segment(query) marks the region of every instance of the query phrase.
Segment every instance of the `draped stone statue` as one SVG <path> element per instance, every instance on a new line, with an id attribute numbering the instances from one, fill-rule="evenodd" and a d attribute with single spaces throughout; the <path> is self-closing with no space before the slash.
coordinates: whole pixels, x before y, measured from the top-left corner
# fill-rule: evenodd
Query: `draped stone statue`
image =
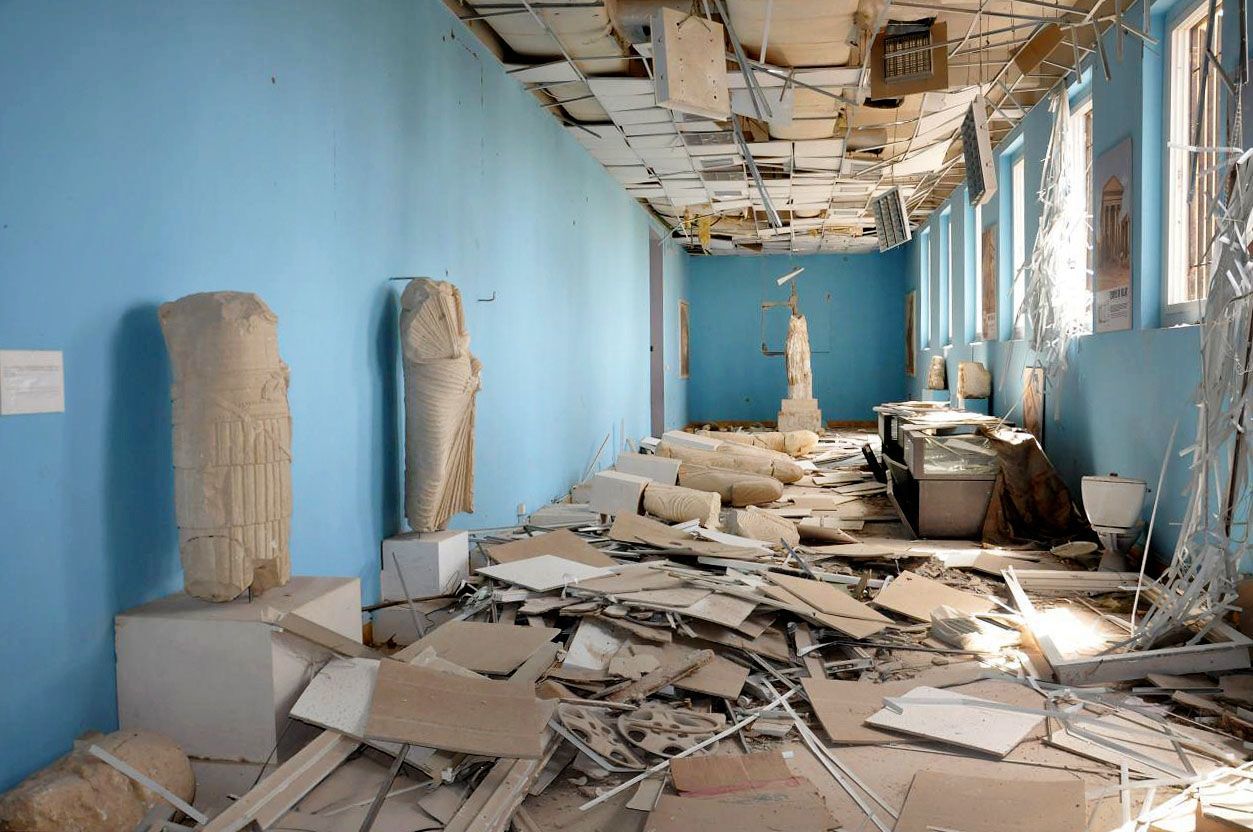
<path id="1" fill-rule="evenodd" d="M 788 305 L 791 312 L 785 346 L 785 362 L 788 380 L 788 397 L 782 401 L 777 422 L 779 431 L 807 430 L 819 435 L 825 432 L 821 412 L 812 391 L 812 373 L 810 345 L 806 318 L 800 313 L 796 285 L 793 281 Z"/>
<path id="2" fill-rule="evenodd" d="M 173 458 L 175 478 L 175 507 L 186 592 L 211 601 L 229 601 L 250 588 L 258 592 L 286 584 L 291 576 L 289 537 L 292 504 L 291 477 L 291 420 L 287 396 L 289 372 L 278 351 L 277 318 L 258 295 L 238 292 L 212 292 L 191 295 L 159 307 L 159 318 L 172 366 Z"/>
<path id="3" fill-rule="evenodd" d="M 475 398 L 480 385 L 481 363 L 471 354 L 460 293 L 452 283 L 417 277 L 409 282 L 401 297 L 400 332 L 404 367 L 406 427 L 406 488 L 405 511 L 410 527 L 417 532 L 443 530 L 454 513 L 473 511 L 473 481 Z"/>

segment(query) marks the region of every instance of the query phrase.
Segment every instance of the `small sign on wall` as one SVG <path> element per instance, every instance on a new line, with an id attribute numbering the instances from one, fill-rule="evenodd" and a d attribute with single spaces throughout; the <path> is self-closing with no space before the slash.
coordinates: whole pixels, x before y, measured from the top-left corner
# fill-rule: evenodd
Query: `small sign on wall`
<path id="1" fill-rule="evenodd" d="M 0 350 L 0 415 L 11 415 L 64 412 L 63 352 L 51 350 Z"/>

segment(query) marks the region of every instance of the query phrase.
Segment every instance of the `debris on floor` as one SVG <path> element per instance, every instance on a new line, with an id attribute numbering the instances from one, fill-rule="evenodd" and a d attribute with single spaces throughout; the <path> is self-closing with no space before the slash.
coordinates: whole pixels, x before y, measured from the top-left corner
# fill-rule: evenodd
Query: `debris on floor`
<path id="1" fill-rule="evenodd" d="M 468 578 L 442 595 L 389 603 L 413 615 L 417 635 L 364 648 L 296 621 L 290 632 L 338 654 L 315 669 L 288 719 L 322 733 L 210 808 L 199 825 L 135 783 L 126 829 L 502 832 L 724 830 L 932 832 L 1052 832 L 1253 829 L 1248 740 L 1253 740 L 1253 684 L 1246 637 L 1222 621 L 1144 653 L 1123 647 L 1136 625 L 1131 608 L 1143 615 L 1160 588 L 1137 573 L 1089 571 L 1100 559 L 1052 552 L 1056 539 L 1010 549 L 961 540 L 915 540 L 866 460 L 883 452 L 876 434 L 848 429 L 812 440 L 803 435 L 666 434 L 656 456 L 627 454 L 622 476 L 593 479 L 594 506 L 565 502 L 542 508 L 519 527 L 472 532 Z M 639 512 L 650 483 L 716 482 L 721 514 L 672 524 Z M 79 764 L 131 782 L 104 763 L 85 756 Z M 752 477 L 767 478 L 779 487 L 753 490 Z M 4 800 L 40 786 L 37 775 Z M 742 507 L 744 491 L 766 497 Z M 154 805 L 165 815 L 139 817 Z"/>

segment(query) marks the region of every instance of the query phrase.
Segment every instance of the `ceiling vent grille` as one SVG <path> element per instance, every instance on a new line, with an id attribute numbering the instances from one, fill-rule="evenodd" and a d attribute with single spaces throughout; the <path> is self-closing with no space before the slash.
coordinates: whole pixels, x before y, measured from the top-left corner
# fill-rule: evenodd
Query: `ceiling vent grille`
<path id="1" fill-rule="evenodd" d="M 913 23 L 890 23 L 880 31 L 872 46 L 870 59 L 871 79 L 870 98 L 876 100 L 896 99 L 913 94 L 944 89 L 949 86 L 948 55 L 946 47 L 947 27 L 945 22 L 922 21 Z"/>
<path id="2" fill-rule="evenodd" d="M 898 188 L 893 187 L 872 201 L 872 208 L 880 251 L 886 251 L 909 241 L 912 237 L 912 233 L 905 210 L 903 197 Z"/>
<path id="3" fill-rule="evenodd" d="M 996 169 L 988 129 L 986 100 L 981 96 L 976 96 L 962 123 L 961 135 L 965 165 L 968 197 L 971 205 L 981 205 L 987 203 L 997 191 Z"/>
<path id="4" fill-rule="evenodd" d="M 883 75 L 887 83 L 930 77 L 934 72 L 931 57 L 931 32 L 929 27 L 923 31 L 886 36 L 884 44 Z"/>

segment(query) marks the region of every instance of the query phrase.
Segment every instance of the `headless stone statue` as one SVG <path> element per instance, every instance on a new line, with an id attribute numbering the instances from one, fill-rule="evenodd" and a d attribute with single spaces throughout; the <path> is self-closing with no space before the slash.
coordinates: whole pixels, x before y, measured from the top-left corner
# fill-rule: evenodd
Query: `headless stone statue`
<path id="1" fill-rule="evenodd" d="M 406 487 L 405 512 L 411 528 L 418 532 L 443 530 L 454 513 L 473 511 L 473 477 L 475 400 L 480 384 L 481 363 L 470 352 L 460 293 L 452 283 L 417 277 L 408 284 L 401 298 L 400 333 L 404 367 L 406 430 Z"/>
<path id="2" fill-rule="evenodd" d="M 778 427 L 781 432 L 807 430 L 820 435 L 824 431 L 821 411 L 812 391 L 812 373 L 810 345 L 806 318 L 800 313 L 795 283 L 793 283 L 788 303 L 791 313 L 785 345 L 785 361 L 788 380 L 788 396 L 782 403 L 778 416 Z"/>
<path id="3" fill-rule="evenodd" d="M 197 293 L 161 306 L 158 313 L 173 371 L 172 397 L 175 507 L 185 588 L 190 595 L 212 601 L 229 601 L 251 588 L 258 593 L 287 583 L 290 577 L 291 457 L 291 420 L 287 396 L 289 372 L 278 351 L 277 318 L 258 295 L 236 292 Z"/>

